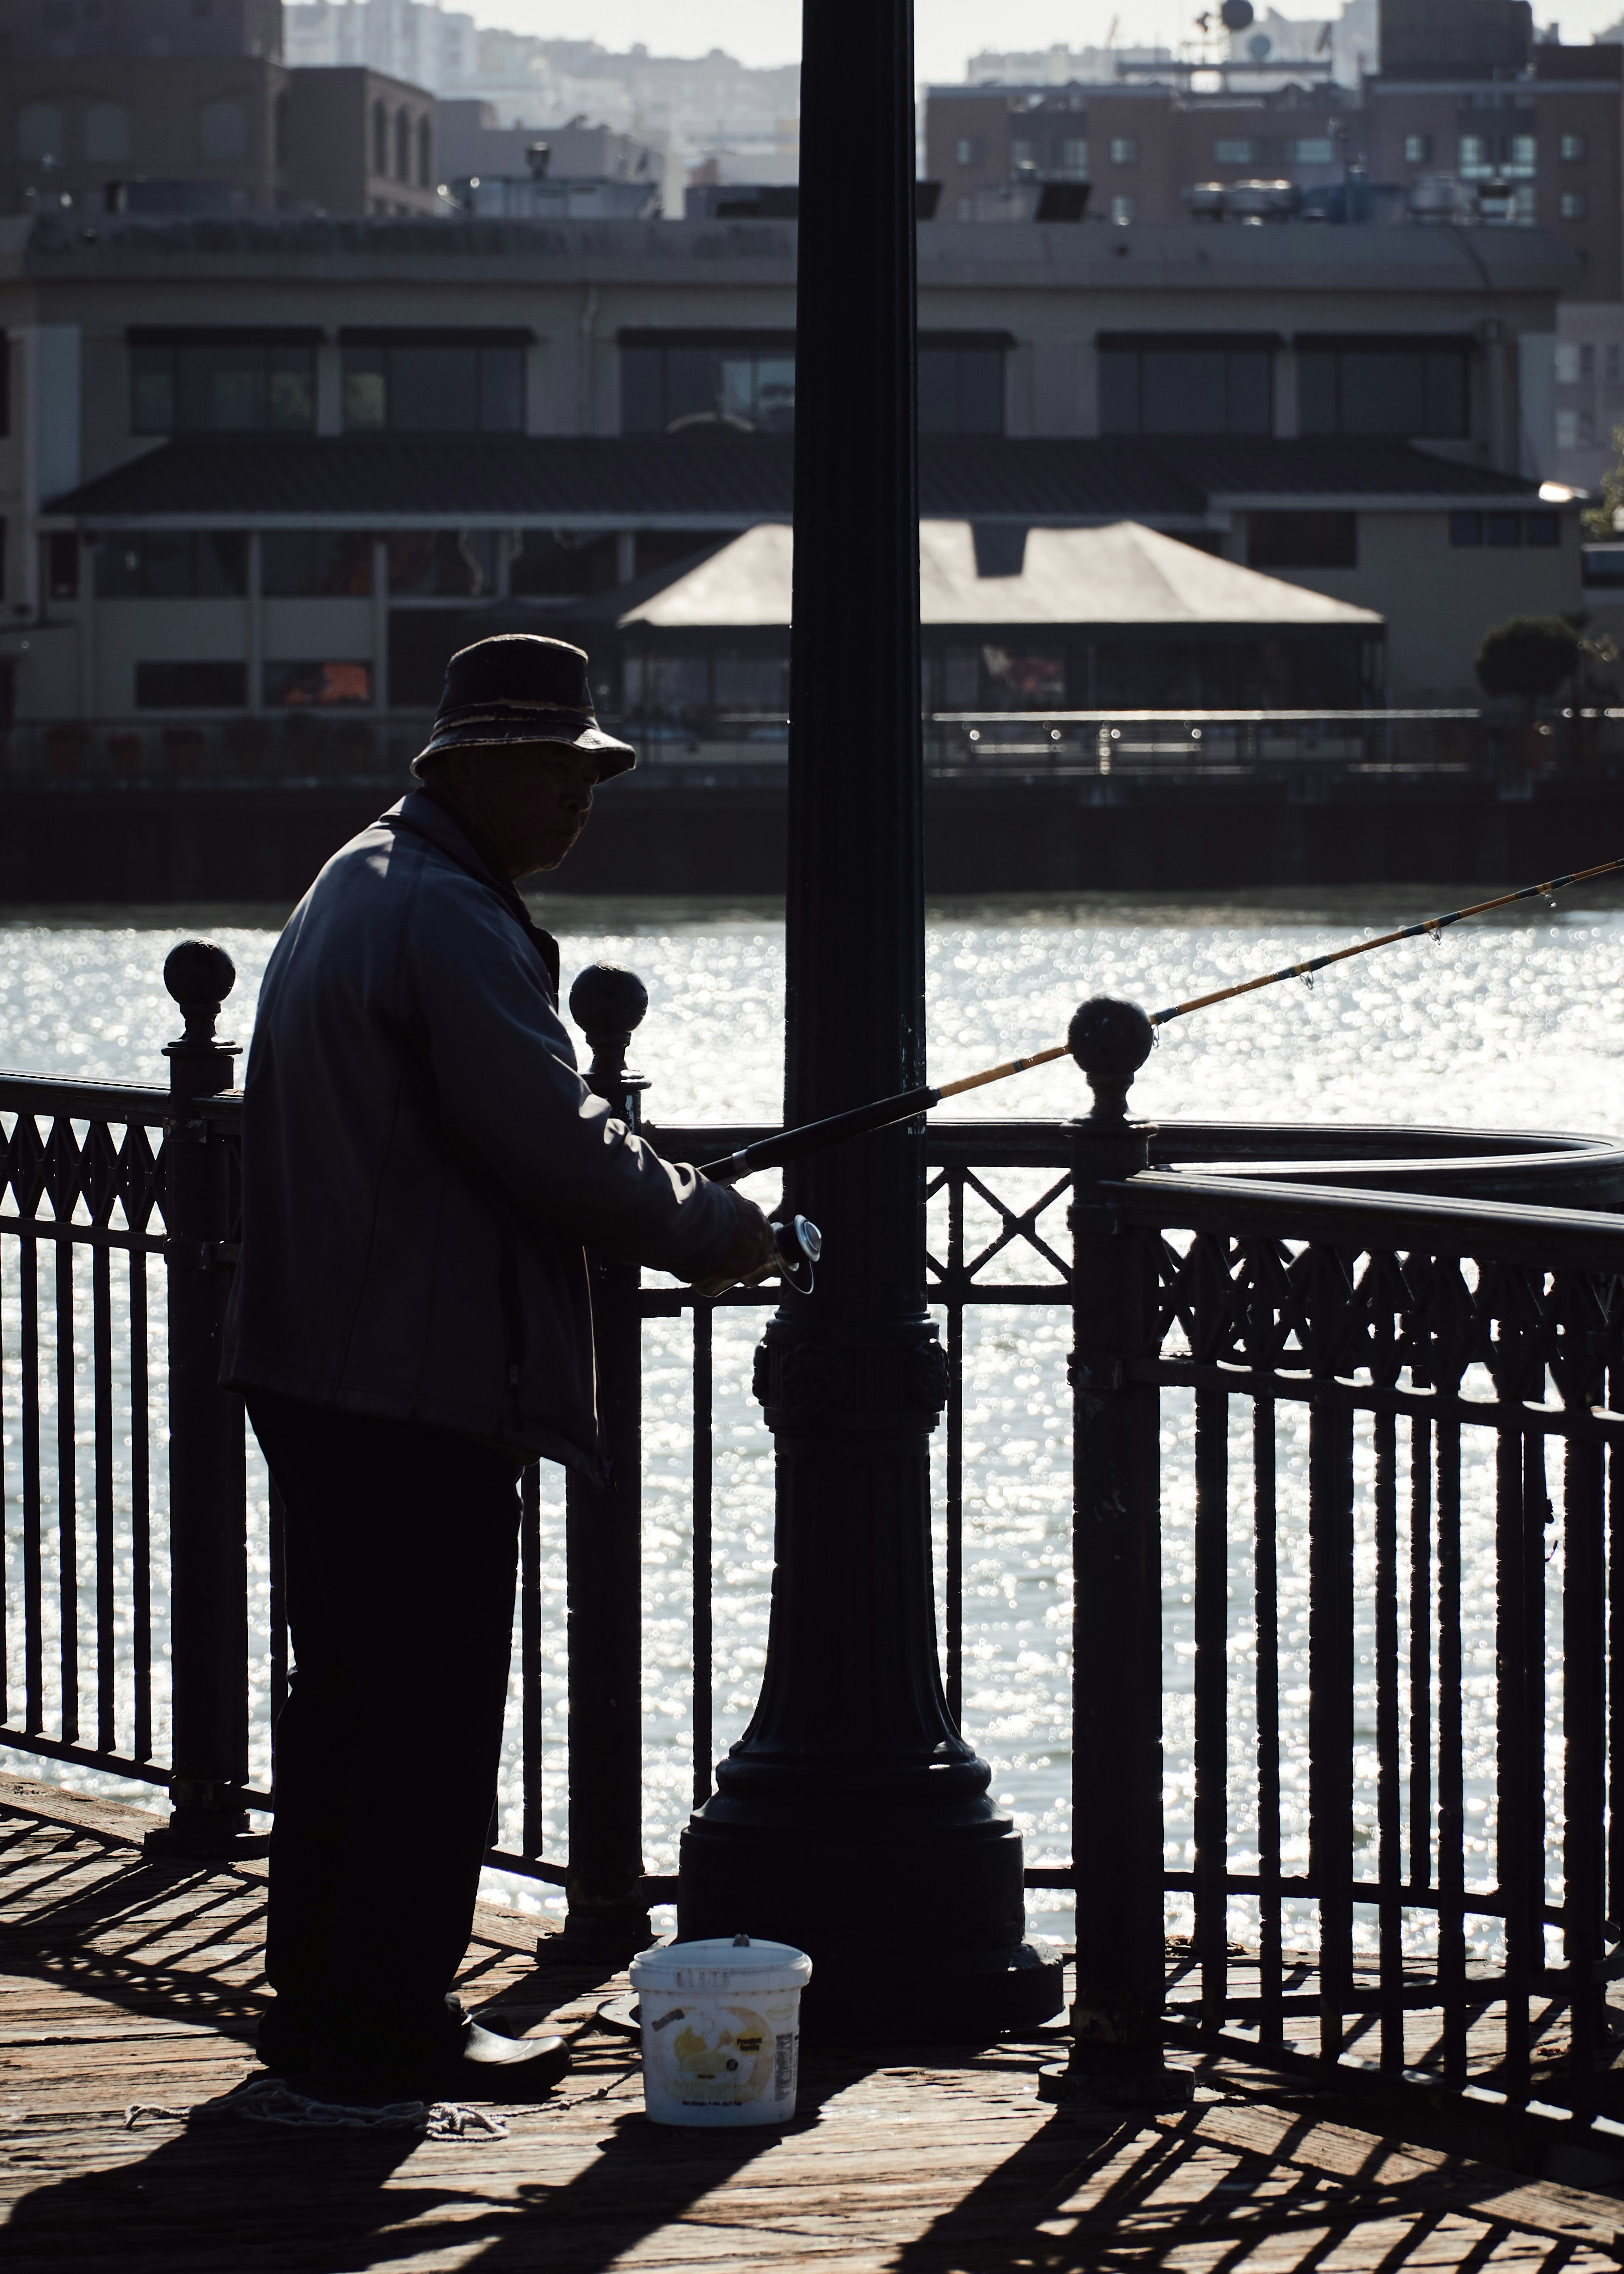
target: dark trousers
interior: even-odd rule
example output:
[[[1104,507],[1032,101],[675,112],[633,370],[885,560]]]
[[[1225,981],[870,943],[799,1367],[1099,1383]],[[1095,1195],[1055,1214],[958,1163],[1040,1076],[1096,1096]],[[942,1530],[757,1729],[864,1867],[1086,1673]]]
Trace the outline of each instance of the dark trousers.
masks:
[[[249,1392],[248,1412],[286,1508],[288,1612],[296,1667],[277,1728],[266,1974],[277,1996],[263,2051],[408,2062],[442,2046],[451,2025],[444,2000],[465,1952],[495,1798],[503,1731],[518,1547],[518,1491],[511,1463],[456,1433],[360,1417],[260,1391]]]

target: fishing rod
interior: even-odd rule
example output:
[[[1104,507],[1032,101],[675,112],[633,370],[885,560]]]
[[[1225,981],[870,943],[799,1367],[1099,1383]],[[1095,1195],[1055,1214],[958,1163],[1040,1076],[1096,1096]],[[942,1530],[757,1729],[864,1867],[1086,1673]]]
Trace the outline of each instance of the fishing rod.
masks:
[[[782,1131],[700,1167],[710,1180],[732,1183],[750,1173],[780,1166],[838,1142],[914,1118],[951,1097],[1068,1056],[1079,1057],[1079,1011],[1065,1042],[938,1086],[922,1086],[808,1124]],[[1624,855],[1507,892],[1197,997],[1142,1017],[1151,1032],[1177,1018],[1292,979],[1312,980],[1314,974],[1341,961],[1408,939],[1429,936],[1437,940],[1442,930],[1468,918],[1537,897],[1551,898],[1559,890],[1624,870]]]

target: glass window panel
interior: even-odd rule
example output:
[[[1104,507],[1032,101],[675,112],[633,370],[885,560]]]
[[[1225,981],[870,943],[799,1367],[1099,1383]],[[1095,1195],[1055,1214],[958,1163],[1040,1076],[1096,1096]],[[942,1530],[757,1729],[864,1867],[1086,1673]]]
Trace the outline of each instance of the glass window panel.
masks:
[[[1449,541],[1452,547],[1480,547],[1484,540],[1483,516],[1480,511],[1457,510],[1449,515]]]
[[[560,598],[576,597],[613,588],[616,581],[616,541],[613,535],[591,537],[573,531],[530,528],[512,532],[508,576],[510,591],[519,596]]]
[[[1429,350],[1425,358],[1425,419],[1417,433],[1431,438],[1462,438],[1468,433],[1465,357],[1455,350]]]
[[[124,106],[109,103],[94,103],[87,107],[85,117],[85,155],[91,163],[112,163],[126,162],[131,155],[131,113]]]
[[[714,659],[715,701],[718,710],[770,714],[775,717],[786,713],[788,667],[787,658],[721,653]]]
[[[344,425],[347,431],[377,431],[387,425],[388,406],[384,354],[380,349],[346,349],[343,352],[343,395]]]
[[[645,704],[650,716],[680,723],[709,707],[708,660],[704,656],[658,656],[647,659]]]
[[[388,425],[395,432],[417,433],[478,431],[480,413],[478,350],[471,347],[395,347],[388,350],[389,373]]]
[[[480,425],[483,431],[513,433],[523,431],[523,350],[516,347],[492,347],[480,350]]]
[[[663,353],[658,348],[630,347],[622,349],[620,358],[622,432],[628,433],[662,432],[665,424],[663,395]]]
[[[1532,546],[1553,547],[1560,545],[1560,517],[1554,513],[1530,512],[1524,517],[1524,542]]]
[[[265,532],[261,540],[261,590],[269,598],[365,597],[372,591],[372,539],[365,532],[276,531]]]
[[[756,360],[756,393],[757,423],[769,432],[792,432],[794,421],[795,366],[793,356],[763,356]]]
[[[1458,170],[1463,179],[1479,179],[1492,177],[1494,169],[1489,138],[1479,135],[1462,135],[1458,143]]]
[[[959,409],[958,388],[958,354],[954,350],[921,346],[918,358],[919,418],[921,434],[950,433],[958,431]]]
[[[1004,430],[1003,350],[974,348],[958,351],[959,433],[977,435],[1001,435]]]
[[[147,532],[132,541],[124,552],[126,592],[134,598],[184,598],[193,596],[193,539],[188,532]]]
[[[1537,167],[1537,140],[1534,135],[1515,135],[1510,138],[1507,169],[1507,173],[1515,177],[1532,176]]]
[[[175,421],[174,359],[172,350],[164,347],[134,347],[130,350],[132,393],[131,431],[138,434],[167,434],[173,431]]]
[[[1425,398],[1425,355],[1415,352],[1376,350],[1343,353],[1341,358],[1340,417],[1337,431],[1347,435],[1406,436],[1427,433]]]
[[[1509,547],[1520,545],[1522,537],[1521,516],[1516,513],[1491,513],[1485,516],[1485,533],[1488,546],[1497,547]]]
[[[1099,412],[1100,431],[1103,434],[1132,434],[1140,432],[1139,394],[1139,358],[1136,350],[1101,350],[1098,358]]]
[[[135,699],[137,707],[145,710],[213,709],[241,709],[246,703],[246,666],[242,661],[207,661],[204,662],[138,662],[135,667]]]
[[[1222,350],[1147,350],[1143,354],[1143,432],[1148,434],[1210,433],[1222,429],[1226,357]]]
[[[262,431],[267,422],[267,351],[261,345],[184,347],[177,353],[178,424],[181,431],[224,433]]]
[[[724,354],[719,362],[719,409],[725,417],[755,424],[756,414],[756,358],[750,355]]]
[[[1298,431],[1304,436],[1329,435],[1337,433],[1337,357],[1330,351],[1300,350],[1297,364]]]
[[[267,706],[283,707],[319,705],[368,704],[372,699],[372,665],[361,660],[323,660],[304,662],[267,661],[264,666],[264,699]]]
[[[942,655],[940,682],[944,708],[949,710],[974,709],[979,706],[981,688],[979,652],[973,649],[949,649]]]
[[[1251,141],[1246,139],[1222,139],[1214,142],[1214,162],[1229,165],[1244,165],[1252,162],[1253,147]]]
[[[202,531],[195,535],[194,591],[198,597],[240,597],[246,592],[246,536],[241,531]]]
[[[1266,436],[1273,431],[1271,391],[1272,358],[1268,350],[1234,350],[1228,352],[1227,433]]]
[[[431,597],[482,597],[493,590],[495,579],[495,533],[488,531],[443,530],[397,534],[389,539],[389,589],[391,593]]]
[[[315,421],[314,351],[308,348],[283,347],[270,350],[268,360],[268,425],[274,432],[312,431]]]
[[[679,419],[700,414],[714,414],[719,407],[722,385],[721,353],[718,349],[702,348],[673,348],[665,350],[665,423],[668,427]]]

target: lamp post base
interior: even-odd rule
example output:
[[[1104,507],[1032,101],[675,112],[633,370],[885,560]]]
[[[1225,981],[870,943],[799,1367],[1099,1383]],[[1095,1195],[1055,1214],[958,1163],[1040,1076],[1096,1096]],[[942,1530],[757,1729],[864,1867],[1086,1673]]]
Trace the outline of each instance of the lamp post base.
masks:
[[[682,1836],[678,1934],[684,1940],[746,1933],[808,1951],[815,1971],[801,2002],[802,2026],[809,2039],[824,2043],[980,2044],[1040,2026],[1064,2009],[1063,1965],[1024,1940],[1022,1842],[1004,1823],[908,1829],[879,1807],[843,1834],[695,1818]]]

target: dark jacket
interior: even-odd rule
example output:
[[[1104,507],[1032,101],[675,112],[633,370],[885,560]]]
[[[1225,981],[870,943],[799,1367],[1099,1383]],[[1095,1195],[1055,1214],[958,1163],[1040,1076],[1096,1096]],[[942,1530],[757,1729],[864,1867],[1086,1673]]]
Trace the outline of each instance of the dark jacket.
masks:
[[[600,1479],[585,1243],[604,1254],[698,1278],[720,1268],[737,1220],[731,1193],[658,1157],[583,1086],[557,1005],[558,950],[433,799],[415,792],[334,855],[292,915],[267,967],[244,1084],[242,1250],[227,1328],[222,1380],[329,1405],[504,1440]]]

